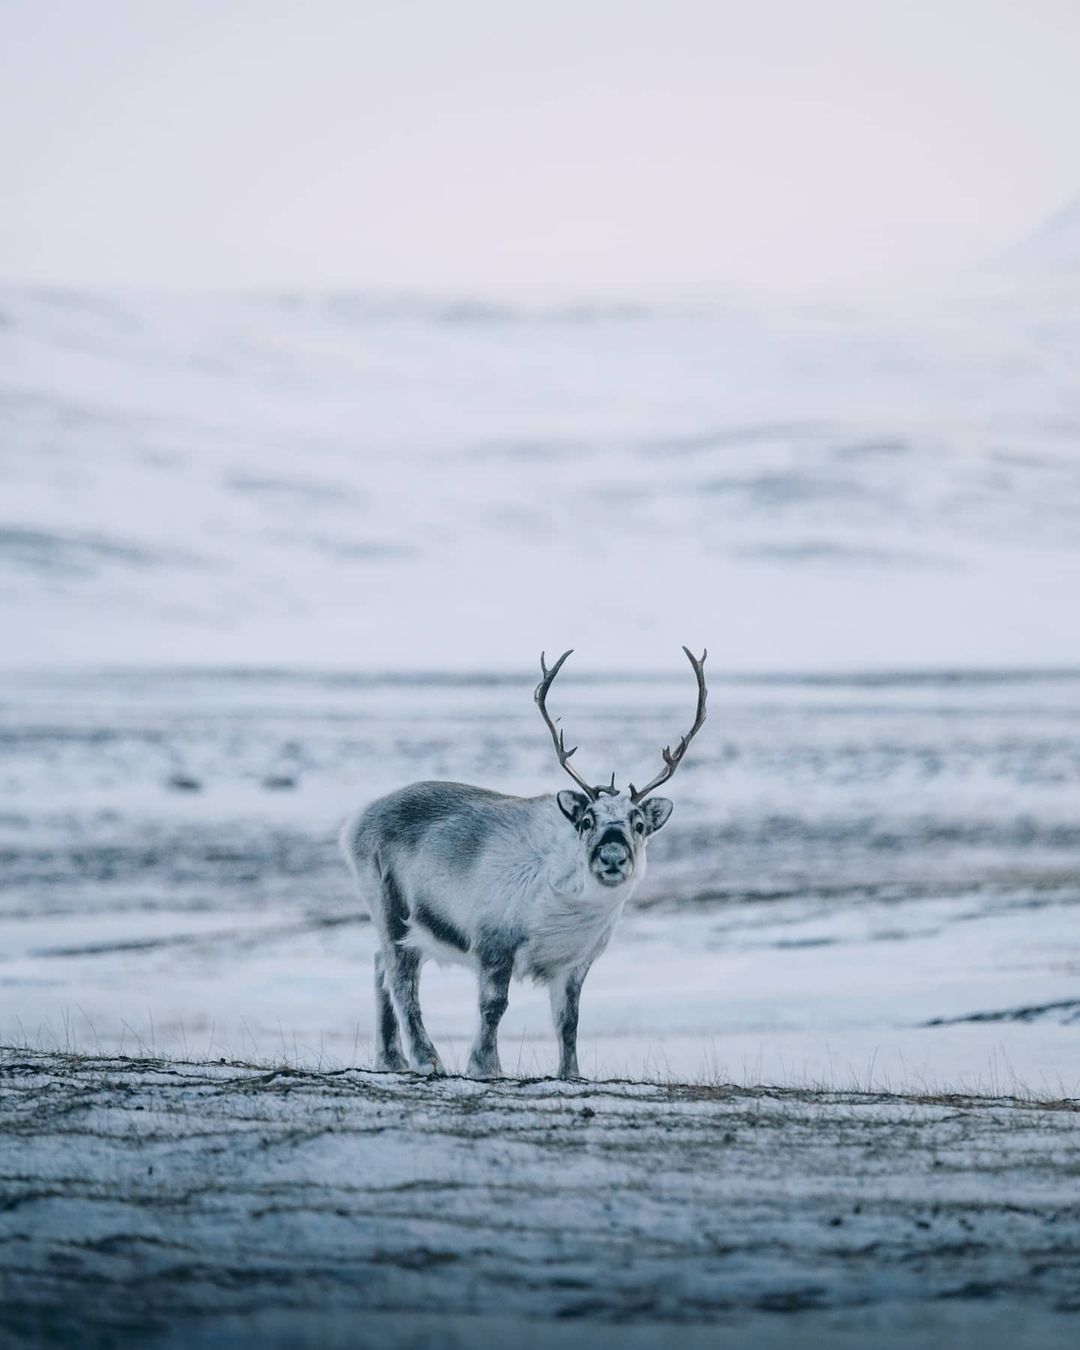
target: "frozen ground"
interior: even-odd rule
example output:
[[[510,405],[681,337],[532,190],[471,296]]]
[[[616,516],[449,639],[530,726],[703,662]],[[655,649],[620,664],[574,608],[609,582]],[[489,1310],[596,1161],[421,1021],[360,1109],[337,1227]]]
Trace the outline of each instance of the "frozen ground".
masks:
[[[624,1083],[428,1081],[348,1070],[330,1073],[40,1054],[19,1050],[0,1058],[0,1335],[8,1345],[69,1342],[87,1346],[323,1345],[389,1347],[550,1346],[784,1346],[1040,1348],[1073,1346],[1080,1303],[1080,1136],[1076,1103]]]

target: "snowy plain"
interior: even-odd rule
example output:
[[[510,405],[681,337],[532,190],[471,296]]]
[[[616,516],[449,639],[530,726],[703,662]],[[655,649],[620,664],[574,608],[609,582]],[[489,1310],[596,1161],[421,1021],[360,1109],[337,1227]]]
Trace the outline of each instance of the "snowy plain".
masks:
[[[1080,1095],[1075,1044],[1080,972],[1080,676],[998,677],[714,682],[710,720],[672,788],[677,811],[650,848],[650,869],[582,996],[582,1062],[596,1075]],[[375,936],[336,849],[337,825],[367,800],[411,779],[452,777],[531,794],[553,785],[550,745],[531,698],[531,679],[399,678],[162,672],[0,678],[5,800],[0,832],[4,871],[0,1036],[36,1045],[344,1065],[369,1062],[374,1018],[369,982]],[[568,679],[557,706],[598,781],[612,769],[638,779],[689,714],[693,682],[689,670],[635,679]],[[459,1065],[475,1023],[474,986],[465,970],[428,968],[423,984],[432,1031]],[[516,984],[503,1032],[504,1060],[528,1074],[550,1071],[554,1050],[545,993]]]
[[[714,1168],[720,1188],[701,1201],[759,1217],[744,1250],[697,1252],[664,1223],[649,1229],[687,1272],[701,1258],[702,1319],[732,1318],[766,1345],[779,1311],[792,1344],[823,1332],[859,1345],[914,1316],[943,1344],[1039,1344],[1074,1307],[1076,1133],[1064,1108],[1029,1156],[1002,1111],[1066,1107],[1080,1096],[1080,454],[1080,287],[983,280],[965,292],[885,308],[519,309],[332,295],[162,295],[11,291],[0,298],[0,1042],[13,1048],[0,1073],[9,1125],[3,1278],[30,1294],[15,1334],[94,1288],[102,1338],[126,1334],[118,1303],[163,1252],[154,1280],[178,1311],[202,1276],[140,1226],[117,1159],[163,1113],[158,1167],[189,1168],[183,1107],[153,1094],[174,1079],[198,1099],[201,1060],[246,1083],[270,1150],[293,1148],[292,1094],[246,1065],[288,1067],[318,1116],[347,1080],[349,1128],[365,1133],[385,1094],[449,1139],[484,1102],[462,1085],[381,1084],[370,1075],[372,931],[334,845],[340,820],[379,793],[420,778],[452,778],[525,794],[562,786],[531,696],[539,650],[578,649],[557,689],[558,706],[589,775],[639,778],[692,716],[692,678],[678,647],[710,648],[710,719],[671,788],[676,814],[650,848],[650,871],[582,995],[581,1060],[590,1077],[637,1082],[597,1090],[634,1115],[663,1201],[666,1156],[689,1089],[795,1092],[839,1174],[848,1161],[830,1093],[879,1094],[866,1108],[892,1120],[929,1110],[931,1132],[953,1128],[926,1095],[987,1094],[969,1118],[982,1144],[957,1173],[976,1209],[1004,1169],[1011,1189],[977,1237],[936,1238],[932,1218],[903,1210],[907,1245],[876,1234],[817,1283],[771,1245],[784,1226],[831,1225],[835,1186],[801,1210],[808,1191],[768,1174],[793,1205],[781,1215],[755,1209],[754,1159],[726,1169],[722,1133],[670,1166]],[[319,1334],[348,1345],[352,1312],[392,1317],[418,1284],[453,1320],[372,1323],[372,1343],[458,1345],[492,1313],[481,1279],[473,1302],[428,1236],[380,1257],[389,1282],[354,1288]],[[515,985],[502,1036],[503,1062],[514,1076],[546,1076],[556,1060],[544,991]],[[462,970],[426,969],[422,1001],[447,1064],[460,1068],[475,1021],[473,984]],[[188,1242],[218,1259],[253,1220],[242,1199],[207,1229],[183,1196],[161,1193],[150,1227],[183,1210]],[[45,1223],[61,1139],[112,1215],[98,1230],[87,1203]],[[328,1191],[285,1237],[334,1283],[333,1236],[318,1215],[359,1202]],[[600,1345],[605,1324],[641,1321],[642,1345],[665,1345],[671,1309],[660,1294],[637,1314],[617,1297],[581,1315]],[[505,1088],[520,1130],[544,1135],[543,1111],[587,1089]],[[622,1209],[588,1279],[600,1288],[643,1225]],[[236,1338],[266,1343],[258,1279],[247,1302],[207,1297],[216,1314],[247,1318]],[[924,1307],[896,1272],[933,1269],[954,1268]],[[926,1185],[915,1145],[889,1163],[911,1195]],[[386,1230],[396,1194],[363,1204],[368,1237]],[[312,1305],[289,1299],[297,1343],[310,1339]],[[1020,1212],[1057,1227],[1046,1241],[1009,1227]],[[89,1248],[76,1253],[63,1231],[77,1209]],[[337,1145],[318,1127],[311,1144],[316,1170]],[[1030,1200],[1050,1176],[1064,1209]],[[206,1144],[242,1159],[228,1126]],[[443,1145],[430,1182],[449,1186]],[[877,1309],[857,1321],[852,1288]],[[1000,1246],[1028,1272],[993,1265]],[[548,1320],[534,1343],[559,1343]]]

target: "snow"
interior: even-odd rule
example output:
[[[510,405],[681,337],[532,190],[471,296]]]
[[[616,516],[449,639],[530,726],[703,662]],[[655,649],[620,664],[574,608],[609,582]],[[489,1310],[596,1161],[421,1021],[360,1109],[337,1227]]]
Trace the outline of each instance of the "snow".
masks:
[[[5,1091],[0,1150],[5,1199],[0,1216],[1,1325],[16,1343],[78,1332],[111,1343],[262,1344],[310,1343],[358,1318],[383,1345],[411,1345],[437,1315],[439,1345],[469,1344],[478,1322],[535,1345],[559,1344],[559,1324],[574,1324],[577,1344],[606,1344],[604,1326],[629,1323],[640,1345],[669,1345],[683,1323],[758,1337],[885,1331],[874,1343],[899,1346],[919,1326],[923,1345],[953,1345],[956,1326],[982,1329],[984,1345],[1011,1345],[1018,1322],[1040,1333],[1039,1345],[1066,1345],[1080,1292],[1074,1255],[1080,1229],[1071,1183],[1078,1141],[1076,1107],[1015,1099],[915,1098],[702,1086],[421,1081],[402,1076],[55,1056],[14,1049],[0,1061]],[[992,1289],[994,1320],[983,1316]]]
[[[1008,250],[997,265],[1004,270],[1023,274],[1028,285],[1037,277],[1052,277],[1060,283],[1063,278],[1080,275],[1080,198],[1062,207],[1032,233]]]
[[[542,646],[575,645],[592,669],[659,669],[678,659],[679,645],[709,646],[720,668],[784,670],[1071,664],[1080,660],[1080,636],[1068,618],[1080,579],[1080,466],[1075,458],[1080,392],[1072,357],[1080,334],[1080,292],[1062,283],[1036,297],[995,286],[891,309],[522,310],[385,301],[350,295],[188,295],[9,291],[0,298],[4,492],[0,518],[0,615],[17,640],[4,644],[5,665],[309,665],[362,670],[524,670]]]
[[[671,788],[676,812],[650,847],[649,872],[582,994],[581,1065],[589,1075],[694,1079],[714,1075],[795,1085],[1079,1093],[1076,1058],[1080,825],[1080,676],[713,682],[708,721]],[[337,824],[370,798],[410,780],[445,776],[527,794],[552,789],[559,776],[526,679],[415,679],[169,672],[0,677],[0,743],[3,747],[0,1040],[63,1048],[283,1060],[302,1065],[367,1065],[371,1058],[373,932],[335,845]],[[584,679],[567,668],[556,706],[592,776],[640,777],[694,711],[690,667],[664,678]],[[463,1067],[477,1012],[469,972],[428,967],[422,997],[430,1028],[450,1066]],[[548,1074],[556,1053],[545,992],[516,983],[502,1034],[503,1062],[512,1073]],[[286,792],[263,785],[288,746],[297,785]],[[173,790],[177,768],[201,790]]]
[[[1065,277],[1021,288],[1006,273],[904,309],[500,309],[335,295],[172,295],[7,291],[0,305],[0,1043],[13,1048],[0,1066],[0,1334],[169,1344],[578,1345],[693,1345],[733,1328],[744,1344],[849,1345],[1071,1345],[1078,1231],[1074,1191],[1080,952],[1080,549],[1080,291]],[[671,788],[676,813],[650,847],[650,872],[582,994],[581,1062],[593,1085],[544,1082],[556,1059],[545,992],[514,985],[500,1043],[512,1080],[491,1086],[372,1075],[371,926],[334,845],[338,823],[373,797],[417,778],[452,778],[528,795],[561,782],[531,697],[540,649],[578,648],[558,686],[558,708],[589,778],[642,781],[693,713],[682,643],[709,648],[710,718]],[[446,1064],[461,1068],[477,1014],[467,972],[429,968],[421,1002]]]

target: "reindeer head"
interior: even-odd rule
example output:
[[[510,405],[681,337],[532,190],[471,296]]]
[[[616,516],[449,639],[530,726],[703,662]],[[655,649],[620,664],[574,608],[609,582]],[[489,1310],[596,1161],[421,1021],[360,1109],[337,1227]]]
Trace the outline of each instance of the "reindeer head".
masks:
[[[644,870],[645,848],[648,838],[667,822],[674,805],[668,798],[657,797],[638,805],[625,793],[591,800],[583,793],[567,789],[556,794],[559,808],[575,828],[585,852],[589,870],[598,883],[606,887],[620,886]]]
[[[594,786],[587,783],[568,762],[578,747],[566,748],[563,735],[546,710],[546,695],[572,649],[564,653],[550,670],[541,654],[542,679],[533,695],[552,737],[560,765],[583,790],[562,790],[557,795],[557,805],[578,834],[591,875],[604,887],[617,887],[644,873],[646,841],[668,821],[674,804],[665,797],[650,798],[650,794],[673,776],[691,741],[705,721],[707,692],[703,670],[706,651],[699,660],[683,647],[697,678],[698,700],[695,721],[689,732],[682,737],[674,753],[669,745],[661,752],[665,767],[642,790],[630,785],[626,794],[615,788],[614,773],[610,785]]]

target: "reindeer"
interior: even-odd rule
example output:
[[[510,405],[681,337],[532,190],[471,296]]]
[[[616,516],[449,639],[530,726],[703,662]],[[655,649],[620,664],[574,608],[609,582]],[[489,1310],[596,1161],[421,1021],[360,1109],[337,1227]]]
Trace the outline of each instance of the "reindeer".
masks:
[[[512,976],[548,984],[559,1049],[559,1077],[579,1077],[576,1046],[580,992],[591,965],[604,950],[623,907],[646,871],[646,843],[670,818],[673,802],[650,794],[672,777],[706,718],[704,663],[684,647],[698,683],[695,723],[674,750],[663,749],[664,768],[643,788],[620,792],[614,785],[592,786],[569,763],[577,748],[569,748],[545,706],[549,690],[573,649],[564,653],[550,669],[541,654],[541,679],[533,695],[553,741],[558,762],[580,788],[526,799],[454,782],[419,782],[380,798],[344,826],[341,845],[377,929],[381,947],[375,958],[377,1069],[405,1071],[402,1034],[413,1071],[424,1074],[443,1073],[439,1056],[424,1026],[418,998],[420,967],[427,957],[468,963],[478,976],[480,1026],[468,1060],[468,1076],[487,1079],[502,1074],[496,1039]]]

